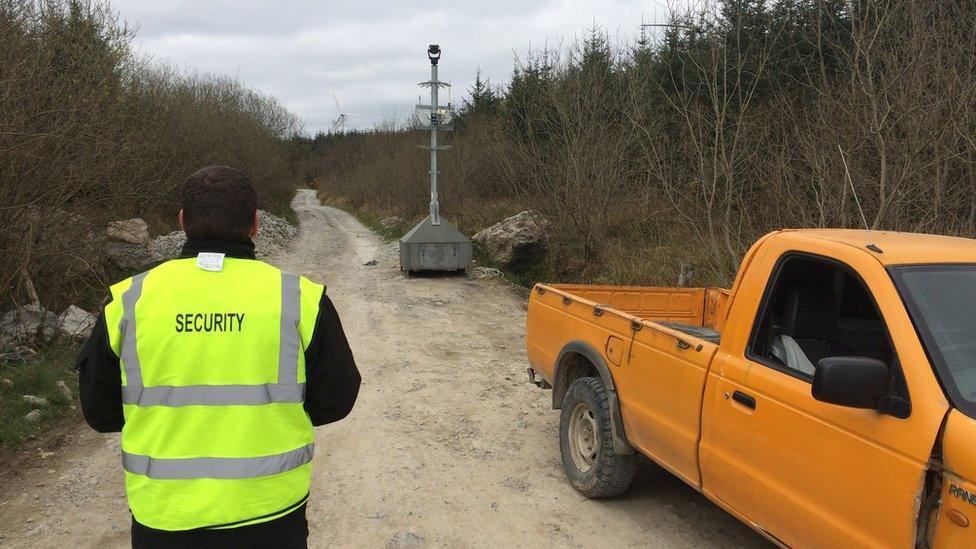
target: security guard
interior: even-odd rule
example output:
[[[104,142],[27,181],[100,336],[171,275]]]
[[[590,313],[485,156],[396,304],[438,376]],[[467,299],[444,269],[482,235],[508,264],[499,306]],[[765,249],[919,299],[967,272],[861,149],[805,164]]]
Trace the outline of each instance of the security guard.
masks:
[[[188,238],[180,257],[111,286],[111,296],[78,360],[81,403],[87,423],[98,432],[121,432],[122,464],[132,521],[132,547],[306,547],[308,532],[305,510],[309,492],[315,426],[340,420],[352,410],[361,380],[335,309],[323,286],[255,260],[252,238],[258,229],[257,196],[247,175],[230,167],[214,166],[197,171],[185,182],[179,221]]]

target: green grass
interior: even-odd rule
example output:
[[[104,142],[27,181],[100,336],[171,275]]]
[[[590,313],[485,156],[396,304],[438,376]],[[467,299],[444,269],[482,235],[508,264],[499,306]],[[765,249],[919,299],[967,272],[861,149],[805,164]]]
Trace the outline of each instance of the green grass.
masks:
[[[37,436],[50,428],[62,423],[65,418],[71,415],[77,416],[79,412],[70,408],[75,402],[69,401],[58,389],[56,385],[59,380],[64,381],[71,391],[76,402],[77,396],[77,377],[73,369],[73,361],[79,347],[72,345],[53,345],[43,350],[26,364],[0,364],[0,449],[7,450],[15,449],[28,439]],[[23,400],[22,395],[34,395],[47,399],[50,404],[45,407],[38,407]],[[35,408],[40,410],[42,415],[40,421],[28,422],[24,416]]]
[[[546,263],[546,258],[541,259],[535,263],[523,267],[519,270],[511,270],[505,269],[498,265],[493,263],[486,253],[476,244],[474,246],[474,258],[477,265],[483,267],[493,267],[499,269],[503,278],[509,283],[515,286],[525,289],[530,289],[538,282],[546,282],[549,269]]]
[[[356,217],[369,229],[380,236],[386,242],[390,242],[398,239],[412,227],[406,227],[406,223],[402,221],[401,222],[388,227],[381,224],[382,219],[386,219],[386,217],[379,216],[361,210],[351,212]]]

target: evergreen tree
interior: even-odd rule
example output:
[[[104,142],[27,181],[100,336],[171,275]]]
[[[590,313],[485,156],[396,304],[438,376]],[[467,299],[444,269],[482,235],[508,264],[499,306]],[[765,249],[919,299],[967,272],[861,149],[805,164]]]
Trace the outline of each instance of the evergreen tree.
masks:
[[[842,70],[841,61],[844,51],[848,51],[851,46],[850,28],[851,24],[848,2],[844,0],[777,0],[770,9],[771,28],[776,29],[773,49],[777,54],[771,72],[771,77],[781,89],[795,93],[804,85],[822,84],[824,79],[831,80]]]
[[[543,138],[547,134],[540,129],[545,126],[550,117],[547,112],[550,100],[550,91],[556,80],[550,52],[530,52],[525,61],[517,62],[500,108],[515,136],[529,138],[533,136]]]
[[[614,55],[606,34],[598,27],[594,26],[589,32],[589,37],[584,41],[580,57],[579,69],[589,76],[609,80],[612,76],[614,60]]]
[[[482,78],[482,73],[479,67],[476,73],[476,79],[468,93],[469,97],[464,99],[460,114],[463,119],[472,116],[497,114],[501,101],[499,95],[492,87],[489,79]]]

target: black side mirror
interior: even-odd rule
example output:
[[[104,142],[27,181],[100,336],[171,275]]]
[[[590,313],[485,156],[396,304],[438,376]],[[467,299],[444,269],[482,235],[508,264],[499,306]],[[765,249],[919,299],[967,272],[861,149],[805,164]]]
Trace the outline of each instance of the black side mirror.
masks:
[[[883,362],[874,358],[843,356],[821,359],[816,366],[812,388],[812,395],[817,400],[846,407],[875,409],[886,395],[888,382],[888,366]]]

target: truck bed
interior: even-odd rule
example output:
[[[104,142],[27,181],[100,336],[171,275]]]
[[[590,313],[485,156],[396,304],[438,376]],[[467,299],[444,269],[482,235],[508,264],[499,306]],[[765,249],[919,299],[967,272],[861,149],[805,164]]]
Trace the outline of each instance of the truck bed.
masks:
[[[664,326],[695,337],[708,341],[717,345],[721,340],[721,333],[713,328],[692,326],[675,322],[659,321],[657,323]]]
[[[723,289],[539,284],[531,294],[528,310],[526,347],[532,375],[539,375],[553,387],[553,407],[560,407],[568,383],[564,379],[579,354],[585,355],[590,363],[602,363],[601,376],[619,403],[621,426],[629,444],[694,486],[700,486],[697,446],[699,435],[702,396],[709,365],[718,348],[729,292]]]
[[[656,322],[669,328],[716,343],[720,340],[721,325],[724,321],[724,310],[729,294],[729,290],[714,288],[685,288],[563,284],[554,284],[549,287],[648,321]]]

